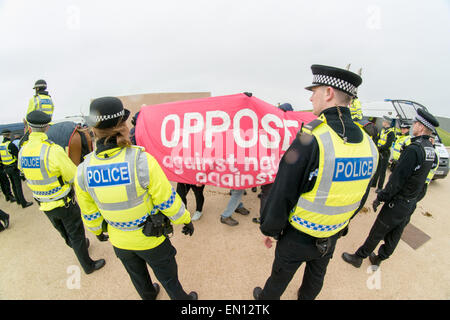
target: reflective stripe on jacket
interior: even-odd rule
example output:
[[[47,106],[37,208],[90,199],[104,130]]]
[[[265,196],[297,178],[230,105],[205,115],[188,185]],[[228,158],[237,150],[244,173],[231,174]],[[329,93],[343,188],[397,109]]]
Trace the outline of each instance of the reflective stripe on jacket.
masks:
[[[400,158],[400,154],[403,148],[407,146],[411,143],[411,136],[409,135],[400,135],[402,136],[398,136],[392,148],[392,155],[394,160],[398,160]]]
[[[357,144],[345,143],[326,123],[322,123],[310,132],[317,140],[319,148],[319,167],[315,184],[312,190],[301,195],[296,206],[290,214],[290,223],[297,229],[314,237],[322,238],[332,236],[344,228],[348,223],[350,218],[358,208],[369,183],[376,170],[378,161],[378,151],[371,138],[363,132],[363,141]],[[303,128],[304,132],[308,133],[307,129]]]
[[[0,158],[3,165],[11,165],[13,164],[18,160],[10,153],[8,148],[11,141],[5,141],[1,143],[0,144]]]
[[[118,248],[133,250],[144,250],[154,248],[163,242],[166,237],[146,237],[142,232],[143,224],[149,215],[158,213],[159,210],[170,219],[172,223],[181,224],[190,222],[190,214],[186,209],[181,199],[176,193],[157,162],[152,156],[139,147],[132,146],[127,148],[115,148],[104,151],[98,155],[91,153],[85,157],[84,162],[79,165],[75,182],[75,188],[79,204],[82,211],[82,219],[89,230],[95,234],[100,234],[103,221],[108,222],[108,231],[111,243]],[[106,153],[108,157],[102,157]]]
[[[380,147],[386,144],[388,134],[391,132],[394,132],[394,129],[392,128],[383,128],[379,136],[378,143],[377,141],[377,146]]]
[[[49,95],[41,94],[37,94],[30,99],[28,108],[27,113],[28,114],[33,111],[38,110],[43,112],[51,116],[52,117],[54,110],[54,105],[52,100],[50,96]]]
[[[44,211],[48,211],[65,205],[64,200],[70,193],[76,169],[76,167],[61,147],[49,140],[45,133],[36,132],[32,132],[27,143],[23,146],[19,152],[18,168],[24,173],[27,183],[33,194],[33,197],[40,202],[40,210]],[[68,197],[66,201],[71,200]]]

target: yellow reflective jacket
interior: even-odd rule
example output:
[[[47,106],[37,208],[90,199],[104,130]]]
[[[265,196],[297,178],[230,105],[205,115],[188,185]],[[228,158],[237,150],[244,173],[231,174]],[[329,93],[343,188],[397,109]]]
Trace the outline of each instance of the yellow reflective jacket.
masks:
[[[397,136],[397,138],[395,142],[392,147],[392,155],[393,159],[397,161],[399,160],[401,151],[407,146],[411,143],[411,137],[408,133],[407,135],[403,135]]]
[[[0,144],[0,159],[4,166],[5,165],[11,165],[13,164],[18,160],[10,153],[8,148],[11,141],[8,140],[1,143]]]
[[[435,154],[437,158],[436,166],[432,168],[427,176],[425,183],[428,184],[431,182],[439,166],[439,161],[440,161],[439,157],[439,153],[437,152],[435,152]]]
[[[54,104],[51,97],[49,95],[41,94],[35,94],[29,101],[27,112],[27,116],[30,112],[37,110],[42,111],[51,116],[52,117],[53,116],[54,108]]]
[[[45,133],[36,132],[32,132],[27,143],[20,149],[19,154],[18,168],[23,172],[34,198],[40,202],[40,210],[45,211],[49,211],[59,207],[64,206],[66,202],[71,200],[69,196],[76,171],[76,167],[64,151],[63,148],[49,140]]]
[[[326,119],[322,115],[319,119],[321,123],[315,126],[311,131],[303,127],[302,131],[315,137],[319,147],[319,166],[317,174],[317,179],[312,190],[301,195],[289,218],[291,225],[297,229],[314,237],[321,238],[330,237],[346,227],[355,211],[359,208],[360,202],[364,195],[370,180],[376,171],[378,160],[378,151],[372,139],[362,130],[363,140],[359,143],[345,143],[326,123]]]
[[[98,155],[93,152],[86,156],[84,162],[78,166],[75,182],[75,190],[82,213],[82,219],[89,230],[96,235],[101,234],[103,221],[107,222],[107,228],[112,245],[121,249],[136,250],[147,250],[158,246],[165,240],[165,236],[157,237],[147,237],[142,232],[143,224],[149,215],[158,213],[158,209],[175,224],[185,224],[191,221],[189,212],[173,188],[156,160],[141,147],[132,146],[127,148],[116,147],[99,153]]]
[[[378,138],[377,146],[380,147],[386,144],[388,134],[391,132],[394,132],[395,135],[395,133],[394,128],[391,127],[387,128],[383,128],[379,135],[379,140]]]
[[[362,110],[361,108],[361,104],[359,100],[360,99],[353,99],[352,102],[349,107],[352,119],[355,120],[362,120],[363,116]]]

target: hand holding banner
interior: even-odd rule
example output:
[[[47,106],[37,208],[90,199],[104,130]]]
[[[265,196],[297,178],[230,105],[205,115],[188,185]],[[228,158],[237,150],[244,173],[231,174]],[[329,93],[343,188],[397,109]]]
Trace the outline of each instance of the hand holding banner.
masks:
[[[169,180],[189,184],[205,184],[234,189],[243,189],[274,182],[280,159],[295,137],[303,122],[307,123],[316,118],[311,112],[285,112],[255,97],[242,94],[175,102],[142,107],[140,112],[135,131],[137,144],[142,146],[158,161]]]

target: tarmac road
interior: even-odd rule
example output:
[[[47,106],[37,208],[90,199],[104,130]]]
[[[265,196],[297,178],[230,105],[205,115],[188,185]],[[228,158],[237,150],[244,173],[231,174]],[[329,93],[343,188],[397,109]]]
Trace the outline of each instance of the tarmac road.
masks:
[[[124,268],[108,242],[99,242],[94,235],[86,231],[91,244],[90,253],[93,259],[106,258],[106,264],[104,268],[89,275],[83,273],[72,250],[65,243],[36,204],[26,209],[7,202],[0,196],[0,207],[10,215],[10,228],[0,233],[0,299],[115,299],[122,300],[139,298]],[[376,217],[372,209],[358,215],[351,223],[349,234],[339,240],[332,260],[329,265],[323,289],[317,299],[450,299],[450,239],[449,235],[450,221],[448,214],[450,187],[450,178],[432,182],[425,199],[419,204],[410,222],[430,236],[430,240],[416,250],[401,240],[392,258],[383,263],[377,273],[372,272],[367,258],[359,270],[341,260],[341,255],[344,251],[353,252],[363,243]],[[178,252],[176,257],[179,269],[179,278],[186,291],[197,290],[200,299],[235,300],[251,300],[254,286],[263,286],[271,270],[275,246],[268,250],[263,244],[263,237],[257,225],[250,220],[259,215],[259,200],[256,193],[247,190],[248,194],[244,198],[244,204],[251,212],[249,216],[232,215],[240,223],[235,228],[219,223],[219,217],[229,198],[228,190],[207,186],[205,190],[204,216],[195,223],[195,232],[191,238],[181,233],[181,226],[175,226],[175,233],[171,240]],[[301,266],[281,299],[295,299],[303,274],[304,266]],[[188,196],[188,208],[192,214],[196,210],[192,191]],[[27,200],[32,199],[30,190],[24,185],[24,192]],[[168,300],[168,294],[162,289],[158,299]],[[371,204],[375,195],[373,188],[365,207]]]

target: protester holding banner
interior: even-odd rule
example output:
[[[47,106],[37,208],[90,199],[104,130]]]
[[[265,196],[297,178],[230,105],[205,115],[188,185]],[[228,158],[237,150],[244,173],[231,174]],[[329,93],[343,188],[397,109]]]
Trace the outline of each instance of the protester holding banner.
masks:
[[[225,210],[220,217],[220,222],[226,224],[230,226],[235,226],[239,224],[239,222],[232,218],[233,211],[242,215],[247,215],[251,212],[246,209],[241,201],[243,194],[244,196],[245,189],[236,190],[238,189],[231,189],[231,196],[229,201]]]
[[[265,246],[272,247],[271,237],[278,240],[271,274],[263,288],[257,286],[253,292],[255,299],[279,299],[301,264],[306,262],[302,285],[298,292],[298,299],[315,299],[322,288],[327,266],[333,254],[338,238],[346,233],[350,219],[358,212],[363,205],[362,201],[369,192],[369,182],[373,175],[377,165],[378,157],[377,149],[371,138],[359,127],[352,120],[348,105],[362,81],[361,77],[347,70],[321,65],[312,65],[313,85],[305,88],[314,92],[310,99],[313,105],[313,113],[319,117],[303,127],[280,161],[278,171],[262,214],[260,229],[265,236]]]
[[[192,189],[194,193],[196,201],[196,210],[193,216],[192,217],[192,221],[196,221],[200,219],[202,215],[203,206],[204,202],[204,197],[203,193],[205,186],[206,185],[196,184],[197,185],[190,184],[178,183],[176,192],[181,198],[185,206],[187,207],[187,201],[186,197],[190,189]]]
[[[178,267],[175,259],[176,251],[167,236],[174,231],[171,223],[184,225],[182,233],[192,235],[194,230],[189,213],[161,169],[157,161],[141,147],[131,145],[128,128],[126,123],[129,113],[118,98],[104,97],[92,101],[90,108],[90,119],[97,142],[97,150],[87,155],[83,163],[78,166],[75,182],[75,188],[82,212],[82,218],[88,229],[98,236],[107,231],[115,252],[127,271],[134,286],[142,299],[155,300],[161,287],[152,281],[146,265],[148,263],[171,299],[197,300],[197,293],[193,292],[187,295],[178,279]]]

